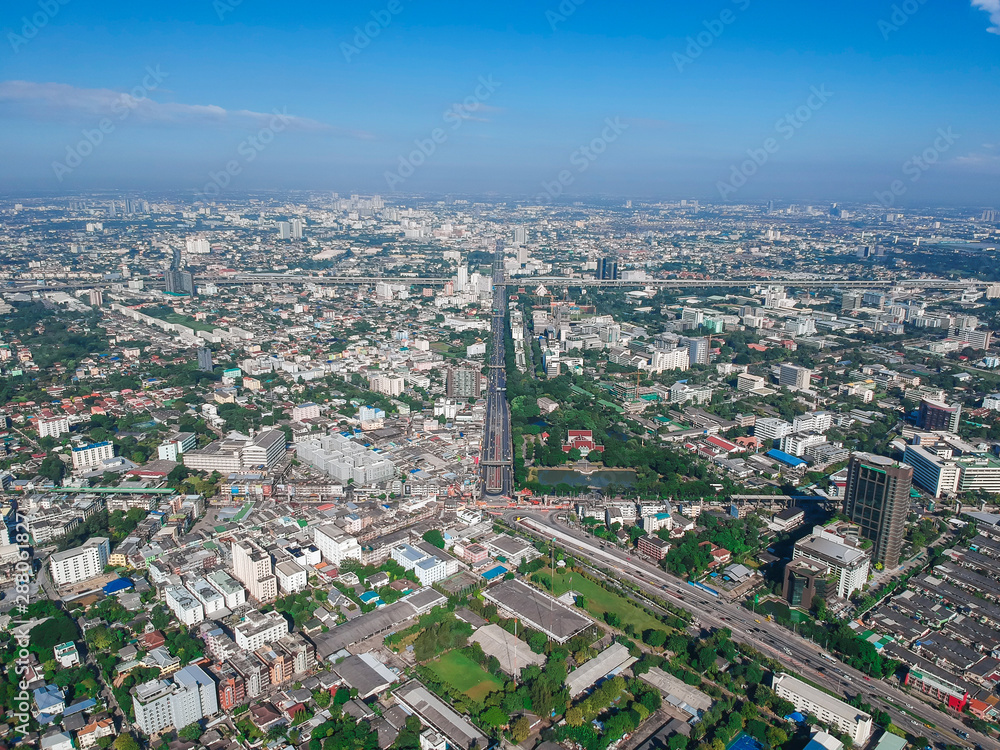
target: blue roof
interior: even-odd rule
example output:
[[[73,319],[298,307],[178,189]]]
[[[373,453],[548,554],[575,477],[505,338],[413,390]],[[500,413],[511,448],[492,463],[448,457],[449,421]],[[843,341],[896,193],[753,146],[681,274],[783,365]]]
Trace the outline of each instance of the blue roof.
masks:
[[[490,581],[507,573],[507,568],[501,565],[498,565],[480,574],[485,580]]]
[[[64,716],[69,716],[84,711],[88,710],[96,706],[96,700],[91,698],[87,698],[71,705],[67,707],[63,713]]]
[[[802,459],[777,449],[771,449],[766,454],[767,456],[790,466],[795,467],[808,463]]]
[[[105,584],[103,588],[104,595],[110,595],[129,589],[133,587],[133,583],[130,579],[124,578],[119,578]]]

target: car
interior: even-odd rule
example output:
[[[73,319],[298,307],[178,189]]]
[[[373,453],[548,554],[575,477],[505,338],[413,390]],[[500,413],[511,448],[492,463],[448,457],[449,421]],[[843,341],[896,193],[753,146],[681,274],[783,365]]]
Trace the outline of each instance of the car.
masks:
[[[962,730],[956,730],[956,734],[964,739],[968,739],[969,737],[969,733]]]

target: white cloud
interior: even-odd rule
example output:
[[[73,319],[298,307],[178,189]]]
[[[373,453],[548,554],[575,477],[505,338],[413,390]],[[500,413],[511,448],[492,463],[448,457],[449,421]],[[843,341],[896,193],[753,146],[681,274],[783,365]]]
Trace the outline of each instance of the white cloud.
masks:
[[[239,128],[266,127],[275,116],[275,112],[258,112],[247,110],[229,110],[216,105],[196,105],[173,102],[160,102],[151,98],[148,91],[141,88],[132,93],[105,89],[88,89],[60,83],[20,81],[0,81],[0,113],[49,120],[75,120],[81,117],[123,119],[126,112],[130,121],[143,124],[230,127]],[[337,128],[309,118],[290,116],[282,111],[287,128],[299,131],[326,132],[367,140],[373,136],[366,132]]]
[[[972,0],[972,6],[980,9],[989,13],[993,26],[989,29],[989,33],[1000,34],[1000,0]]]

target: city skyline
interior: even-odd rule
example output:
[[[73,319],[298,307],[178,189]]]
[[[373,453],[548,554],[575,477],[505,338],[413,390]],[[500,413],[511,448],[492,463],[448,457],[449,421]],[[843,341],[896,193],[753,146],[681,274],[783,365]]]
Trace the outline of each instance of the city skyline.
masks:
[[[500,194],[539,204],[607,195],[652,200],[686,197],[731,203],[767,200],[880,202],[887,206],[997,204],[996,65],[1000,11],[993,0],[951,4],[849,2],[833,7],[766,6],[747,0],[662,7],[614,8],[592,3],[508,4],[501,10],[444,3],[418,8],[400,0],[340,8],[305,8],[306,16],[258,2],[183,2],[139,19],[121,2],[97,10],[73,3],[15,3],[4,20],[4,70],[0,80],[0,132],[4,133],[5,192],[70,193],[92,189],[177,190],[209,201],[242,190],[295,189],[381,192],[388,195]]]

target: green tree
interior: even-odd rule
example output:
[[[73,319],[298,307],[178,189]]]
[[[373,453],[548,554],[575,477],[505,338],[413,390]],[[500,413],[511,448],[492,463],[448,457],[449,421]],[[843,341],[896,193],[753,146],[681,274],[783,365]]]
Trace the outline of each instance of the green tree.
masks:
[[[142,750],[139,744],[131,734],[125,732],[118,735],[113,744],[114,750]]]
[[[445,541],[442,532],[436,529],[431,529],[423,534],[422,539],[426,542],[440,549],[445,549]]]
[[[523,742],[530,736],[530,723],[526,716],[521,716],[515,720],[511,726],[511,736],[515,743],[519,743]]]
[[[202,734],[202,727],[197,723],[192,723],[181,729],[178,733],[178,737],[185,740],[196,742],[199,740]]]

